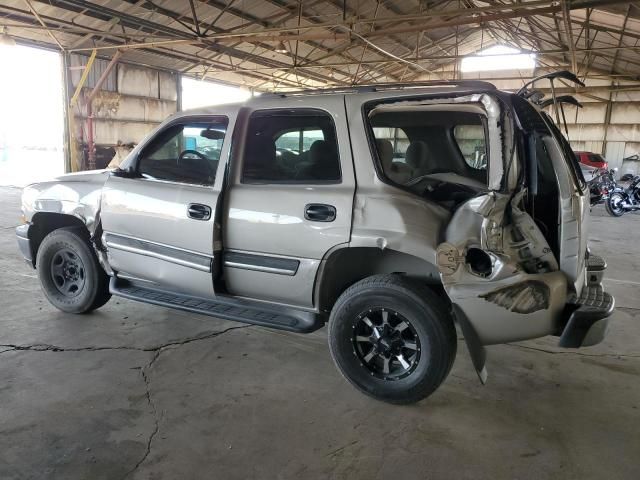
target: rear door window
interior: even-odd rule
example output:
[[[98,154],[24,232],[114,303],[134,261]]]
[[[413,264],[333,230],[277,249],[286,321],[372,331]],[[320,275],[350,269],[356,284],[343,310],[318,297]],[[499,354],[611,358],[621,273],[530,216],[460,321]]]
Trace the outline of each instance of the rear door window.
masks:
[[[341,179],[340,162],[335,127],[330,116],[322,111],[308,110],[267,110],[254,112],[249,120],[248,134],[246,138],[242,177],[242,183],[340,183]]]

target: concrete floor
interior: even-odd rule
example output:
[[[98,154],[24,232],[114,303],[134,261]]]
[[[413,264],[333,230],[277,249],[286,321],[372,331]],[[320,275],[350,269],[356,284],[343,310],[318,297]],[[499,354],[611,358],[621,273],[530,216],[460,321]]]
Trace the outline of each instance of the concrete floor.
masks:
[[[364,397],[343,380],[331,362],[324,329],[311,335],[296,335],[188,314],[114,298],[103,308],[87,317],[63,314],[49,305],[40,291],[36,275],[19,257],[12,227],[19,222],[19,190],[3,188],[0,197],[0,479],[177,479],[352,478],[559,479],[639,479],[640,475],[640,259],[639,250],[640,214],[610,219],[600,207],[593,211],[591,247],[608,259],[606,286],[616,297],[618,306],[605,343],[580,351],[555,349],[555,337],[489,348],[489,384],[480,386],[462,341],[452,374],[431,398],[410,407],[392,406]]]

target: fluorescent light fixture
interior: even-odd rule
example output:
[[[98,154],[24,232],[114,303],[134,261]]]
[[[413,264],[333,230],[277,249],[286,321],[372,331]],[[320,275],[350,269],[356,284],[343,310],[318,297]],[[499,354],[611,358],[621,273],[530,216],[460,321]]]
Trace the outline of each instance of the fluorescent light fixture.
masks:
[[[508,70],[531,70],[535,68],[536,64],[536,55],[532,53],[522,53],[520,50],[510,47],[498,45],[486,49],[474,55],[467,56],[461,60],[461,72],[468,72]]]
[[[283,41],[280,41],[276,47],[275,52],[283,54],[289,53]]]

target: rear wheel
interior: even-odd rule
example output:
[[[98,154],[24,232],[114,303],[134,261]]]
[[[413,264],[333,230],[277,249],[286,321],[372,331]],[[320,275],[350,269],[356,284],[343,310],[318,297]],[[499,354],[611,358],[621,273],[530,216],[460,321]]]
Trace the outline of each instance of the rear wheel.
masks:
[[[455,327],[444,303],[431,289],[412,282],[399,275],[382,275],[371,277],[356,283],[341,295],[333,309],[329,323],[329,344],[334,361],[345,378],[361,391],[377,399],[396,404],[414,403],[428,396],[435,391],[447,376],[454,362],[457,345]]]
[[[618,217],[622,216],[626,212],[622,206],[624,202],[624,196],[620,193],[612,193],[606,201],[605,203],[605,207],[607,211],[611,216]]]
[[[38,249],[36,265],[42,289],[49,302],[57,308],[65,312],[74,313],[85,313],[98,308],[105,304],[111,297],[108,286],[109,278],[100,265],[87,236],[79,227],[67,227],[55,230],[46,236]]]

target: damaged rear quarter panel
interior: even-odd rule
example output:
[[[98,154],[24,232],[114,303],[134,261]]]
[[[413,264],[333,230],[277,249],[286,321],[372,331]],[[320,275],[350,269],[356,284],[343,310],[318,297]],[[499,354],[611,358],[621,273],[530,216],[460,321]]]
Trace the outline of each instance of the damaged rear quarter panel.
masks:
[[[353,226],[350,247],[370,247],[394,250],[415,256],[426,261],[434,266],[433,272],[425,272],[425,276],[438,273],[435,264],[435,254],[442,230],[450,218],[450,214],[446,209],[391,186],[382,184],[376,189],[360,189],[356,194],[353,213]]]
[[[567,291],[567,278],[558,268],[556,260],[536,225],[527,214],[516,207],[521,195],[514,196],[491,193],[471,200],[457,210],[446,231],[446,241],[438,246],[437,263],[444,286],[451,300],[461,308],[475,329],[482,344],[495,344],[544,336],[555,332],[557,322],[565,306]],[[467,258],[469,248],[481,249],[491,261],[490,274],[481,274],[474,271]],[[503,214],[511,201],[511,220],[506,222]]]

